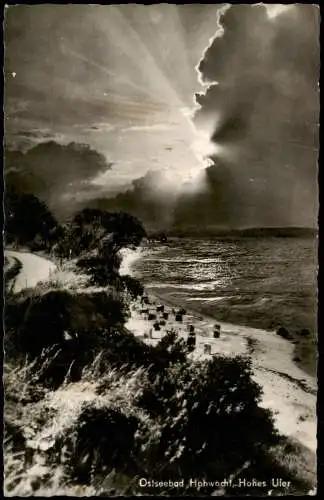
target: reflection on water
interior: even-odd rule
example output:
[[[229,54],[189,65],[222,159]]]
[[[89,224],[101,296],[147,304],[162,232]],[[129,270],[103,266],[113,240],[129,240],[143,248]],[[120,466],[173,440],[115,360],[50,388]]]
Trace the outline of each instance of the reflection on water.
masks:
[[[142,248],[140,259],[132,261],[133,272],[144,281],[148,288],[153,288],[156,293],[200,311],[210,314],[222,320],[272,329],[274,325],[283,324],[291,329],[304,328],[314,329],[316,321],[316,277],[317,255],[316,241],[311,239],[285,238],[244,238],[233,241],[206,240],[185,238],[179,239],[174,238],[166,244],[151,245]]]

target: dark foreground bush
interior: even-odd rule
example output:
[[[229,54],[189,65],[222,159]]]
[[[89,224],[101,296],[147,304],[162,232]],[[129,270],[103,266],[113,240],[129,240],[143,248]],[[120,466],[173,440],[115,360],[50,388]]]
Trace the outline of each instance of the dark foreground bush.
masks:
[[[120,328],[109,332],[105,330],[92,332],[97,339],[101,339],[100,344],[100,351],[101,355],[96,368],[96,372],[99,376],[104,374],[111,369],[118,369],[119,373],[124,374],[140,368],[145,368],[148,377],[150,381],[155,380],[158,373],[161,377],[167,369],[174,364],[178,362],[185,363],[187,353],[185,344],[174,340],[174,334],[170,333],[155,346],[148,345],[128,331],[124,328]]]
[[[81,414],[77,422],[76,436],[70,463],[71,476],[75,481],[87,484],[90,480],[99,486],[107,484],[107,478],[113,471],[123,476],[128,478],[128,486],[135,495],[140,491],[136,478],[145,477],[156,480],[183,479],[188,485],[190,477],[208,480],[219,480],[239,474],[241,467],[246,467],[243,477],[267,477],[279,469],[274,462],[267,458],[269,449],[277,444],[279,439],[274,429],[270,412],[259,407],[260,389],[251,379],[251,368],[248,362],[240,358],[234,359],[216,358],[196,364],[191,361],[172,363],[156,376],[142,371],[137,386],[142,388],[138,394],[130,396],[129,404],[121,403],[118,411],[109,407],[98,409],[90,405]],[[145,494],[168,494],[179,495],[179,491],[160,488],[145,489]],[[115,389],[112,384],[100,388],[100,397],[109,396],[110,402]],[[216,488],[212,486],[205,486],[198,494],[211,494]],[[187,488],[186,494],[198,495],[197,487]],[[227,494],[235,493],[229,488]],[[247,487],[247,494],[252,489]],[[130,417],[129,406],[132,410]]]
[[[107,367],[115,367],[128,371],[142,366],[148,369],[148,373],[153,377],[168,367],[172,363],[185,361],[187,352],[183,342],[177,342],[175,333],[168,333],[154,349],[141,341],[123,327],[127,314],[126,307],[118,296],[114,297],[105,292],[74,294],[67,291],[55,290],[42,295],[29,294],[25,292],[9,301],[6,308],[6,333],[5,347],[7,359],[16,358],[27,355],[30,360],[37,359],[33,367],[39,375],[39,381],[46,382],[53,387],[60,386],[69,371],[71,380],[75,381],[81,378],[83,367],[91,363],[98,354],[102,353],[97,373],[104,373]]]
[[[293,337],[287,329],[283,327],[279,327],[276,332],[277,334],[278,335],[285,339],[289,340],[293,340]]]
[[[62,382],[73,362],[72,379],[77,380],[81,375],[82,367],[91,361],[98,350],[103,348],[106,340],[117,328],[121,328],[126,318],[126,306],[121,300],[105,292],[72,294],[66,291],[57,290],[41,295],[27,294],[11,298],[7,304],[5,320],[6,328],[5,348],[7,359],[21,355],[27,355],[30,360],[37,358],[39,362],[35,364],[35,369],[39,370],[42,365],[42,380],[49,380],[56,386]]]
[[[135,417],[127,417],[120,412],[107,408],[96,409],[96,408],[89,407],[83,410],[77,422],[77,435],[71,464],[74,476],[80,481],[87,484],[91,479],[91,475],[102,474],[113,469],[129,472],[130,467],[132,463],[132,457],[135,446],[135,433],[139,424]]]
[[[20,451],[24,449],[26,445],[26,441],[22,432],[18,425],[14,424],[14,423],[9,421],[5,421],[3,430],[4,432],[3,439],[3,443],[5,447],[9,444],[16,450]]]
[[[16,327],[22,351],[33,356],[37,355],[45,348],[64,342],[66,333],[71,337],[75,338],[83,336],[92,329],[109,328],[124,324],[126,316],[126,307],[121,300],[105,292],[91,293],[79,293],[75,294],[62,290],[55,290],[44,294],[32,295],[11,301],[8,305],[7,310],[6,322],[9,327]]]
[[[193,477],[209,478],[214,477],[227,477],[247,461],[257,457],[270,445],[275,443],[277,439],[270,412],[257,406],[261,396],[260,388],[251,379],[251,367],[248,361],[239,358],[235,360],[223,358],[215,358],[211,360],[197,363],[174,364],[153,382],[146,386],[138,404],[153,417],[162,419],[163,423],[161,437],[157,451],[158,457],[167,456],[169,461],[165,466],[162,477],[179,476],[186,478]],[[156,456],[156,470],[158,474],[159,461]]]
[[[116,494],[143,494],[138,485],[138,478],[145,477],[156,480],[183,479],[188,484],[190,478],[217,480],[233,477],[249,479],[270,480],[273,476],[293,481],[293,488],[288,492],[307,492],[308,478],[299,480],[294,472],[274,459],[273,450],[282,445],[274,429],[271,413],[260,407],[261,389],[251,378],[251,364],[243,358],[231,359],[220,357],[195,363],[186,357],[185,347],[172,332],[155,347],[148,346],[121,327],[114,330],[97,329],[85,332],[84,351],[92,354],[82,363],[89,368],[84,374],[86,392],[91,386],[95,397],[84,400],[85,406],[76,407],[76,417],[68,428],[59,433],[54,452],[50,457],[53,465],[63,464],[60,454],[63,448],[69,450],[64,461],[64,470],[71,482],[78,485],[90,485],[100,492],[114,490]],[[247,488],[225,488],[228,495],[266,495],[270,488],[258,489]],[[73,398],[75,389],[78,400],[80,396],[80,385],[69,384],[63,387],[60,400]],[[211,485],[199,490],[193,486],[180,494],[199,495],[211,495],[216,488]],[[171,491],[167,488],[145,488],[145,494],[159,495],[163,494],[179,496],[178,490]],[[88,366],[97,352],[101,352],[101,362]],[[57,360],[61,353],[52,356],[54,368],[58,369]],[[47,365],[47,378],[51,368]],[[282,449],[282,453],[289,453],[288,449]],[[64,412],[64,405],[59,411]]]

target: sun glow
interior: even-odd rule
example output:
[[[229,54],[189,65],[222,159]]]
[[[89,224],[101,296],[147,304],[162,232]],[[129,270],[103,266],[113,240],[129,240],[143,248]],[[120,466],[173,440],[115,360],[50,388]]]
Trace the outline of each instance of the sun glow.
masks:
[[[160,5],[152,6],[132,6],[131,10],[124,6],[99,7],[90,11],[89,20],[92,24],[98,37],[105,37],[110,53],[113,51],[114,57],[107,58],[103,52],[90,60],[75,47],[64,47],[65,54],[84,63],[97,72],[101,72],[102,80],[96,82],[97,89],[102,87],[101,99],[105,101],[114,121],[112,131],[98,131],[91,136],[97,141],[96,148],[103,150],[106,146],[106,153],[109,160],[117,165],[105,176],[101,176],[100,180],[111,185],[114,177],[131,181],[144,175],[149,171],[161,171],[161,188],[178,191],[188,187],[210,163],[209,156],[218,152],[217,147],[211,143],[206,130],[201,131],[196,129],[192,120],[195,109],[194,95],[201,87],[201,82],[197,78],[197,71],[195,66],[208,42],[218,28],[217,7],[214,11],[214,18],[206,17],[200,30],[190,35],[195,39],[188,46],[188,38],[178,5]],[[108,143],[109,137],[119,136],[112,148]],[[74,87],[74,93],[83,90]],[[133,158],[132,169],[129,168],[129,163]],[[155,155],[159,158],[156,162],[152,161]],[[198,52],[193,56],[192,47]]]
[[[278,16],[287,11],[292,9],[294,5],[276,4],[264,4],[262,3],[258,5],[262,5],[265,6],[268,16],[270,19],[274,19]]]
[[[169,190],[186,189],[210,163],[209,156],[219,151],[210,141],[206,130],[197,130],[192,122],[197,107],[194,99],[195,93],[203,89],[196,67],[210,41],[219,27],[218,12],[221,6],[206,6],[193,30],[191,7],[169,4],[144,5],[133,4],[129,5],[114,5],[78,6],[78,13],[82,18],[82,36],[79,35],[73,6],[63,7],[65,22],[60,25],[55,24],[53,36],[58,43],[43,48],[49,51],[47,72],[35,46],[29,46],[29,65],[25,68],[24,81],[25,85],[41,92],[48,87],[48,78],[55,91],[48,109],[38,109],[38,103],[34,104],[35,112],[54,117],[55,137],[63,137],[62,143],[83,142],[104,154],[112,168],[92,178],[93,191],[121,192],[131,186],[133,181],[147,175],[149,171],[160,172]],[[48,38],[45,28],[36,23],[36,16],[30,18],[30,31],[39,32],[39,37]],[[55,7],[55,13],[49,5],[43,8],[49,19],[54,18],[62,7]],[[63,105],[64,113],[56,113]],[[92,196],[89,190],[83,196]]]

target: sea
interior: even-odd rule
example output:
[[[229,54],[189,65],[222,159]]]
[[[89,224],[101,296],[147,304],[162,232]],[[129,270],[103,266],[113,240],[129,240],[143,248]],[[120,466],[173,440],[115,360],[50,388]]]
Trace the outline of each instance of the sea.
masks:
[[[243,237],[235,239],[195,238],[187,238],[171,238],[165,243],[147,243],[141,246],[135,258],[131,259],[131,274],[142,281],[148,291],[167,301],[180,305],[191,311],[211,316],[220,321],[272,330],[282,326],[293,332],[305,328],[317,334],[317,263],[318,257],[317,238],[279,237]]]

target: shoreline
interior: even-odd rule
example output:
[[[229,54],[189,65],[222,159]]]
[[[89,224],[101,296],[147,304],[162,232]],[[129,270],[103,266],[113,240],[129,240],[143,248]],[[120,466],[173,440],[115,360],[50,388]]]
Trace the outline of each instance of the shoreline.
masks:
[[[289,334],[291,335],[291,339],[285,339],[293,346],[292,355],[292,362],[308,377],[317,378],[317,364],[316,360],[317,344],[316,336],[303,337],[293,330],[289,330]],[[148,294],[155,296],[160,300],[174,307],[182,307],[188,311],[194,316],[207,318],[217,323],[254,331],[262,331],[277,335],[276,330],[246,321],[232,322],[217,318],[217,314],[213,315],[192,306],[191,303],[189,306],[186,301],[168,296],[167,298],[162,294],[157,293],[149,288]]]
[[[235,330],[239,332],[248,334],[262,332],[267,335],[273,336],[277,339],[282,339],[282,344],[286,346],[291,352],[291,363],[296,368],[289,371],[299,372],[301,379],[305,378],[309,380],[313,380],[317,387],[317,375],[310,372],[304,369],[302,361],[298,363],[294,360],[296,353],[296,348],[300,347],[296,343],[296,339],[292,340],[285,339],[279,335],[273,330],[250,325],[247,323],[237,324],[221,320],[219,320],[210,314],[196,310],[195,308],[187,307],[187,304],[168,298],[166,298],[158,293],[152,291],[147,289],[147,295],[160,302],[164,303],[170,307],[175,308],[183,307],[187,311],[189,315],[197,319],[201,318],[212,323],[216,323],[226,328],[230,328],[232,331]]]
[[[196,334],[196,348],[190,356],[194,359],[199,360],[207,359],[214,355],[236,356],[241,355],[249,357],[252,363],[253,380],[263,388],[263,397],[260,405],[274,411],[275,425],[280,433],[292,438],[306,446],[310,450],[315,453],[317,448],[316,427],[316,403],[317,383],[316,379],[299,368],[293,360],[294,344],[271,331],[217,321],[212,317],[187,308],[182,322],[177,322],[171,310],[180,310],[182,306],[160,296],[150,290],[146,290],[145,295],[151,303],[144,307],[139,299],[131,303],[131,316],[125,325],[127,329],[147,343],[157,343],[168,330],[174,329],[180,338],[187,339],[190,324],[194,327]],[[161,313],[156,313],[156,319],[149,320],[142,310],[151,308],[152,312],[158,306],[164,306],[164,311],[170,315],[158,331],[154,331],[153,324],[161,318]],[[214,324],[220,325],[220,338],[214,339],[212,333]],[[210,354],[206,352],[205,344],[210,344]]]

